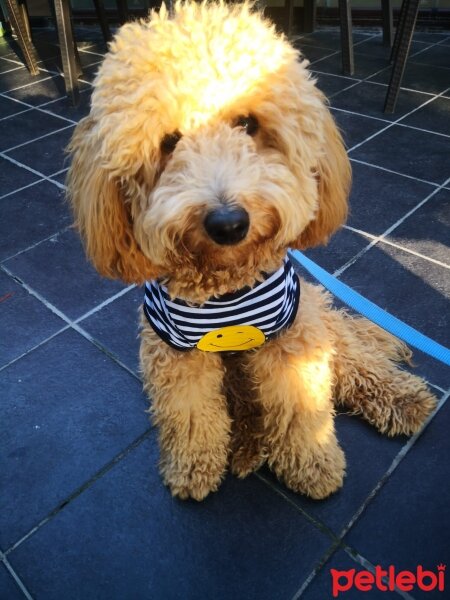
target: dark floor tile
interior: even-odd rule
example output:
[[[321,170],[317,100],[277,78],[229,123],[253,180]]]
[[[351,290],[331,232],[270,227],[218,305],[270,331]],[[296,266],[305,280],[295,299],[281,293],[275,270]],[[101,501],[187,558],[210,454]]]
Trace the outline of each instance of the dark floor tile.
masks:
[[[424,64],[433,66],[438,67],[450,69],[450,54],[447,46],[436,45],[420,53],[415,56],[411,55],[409,60],[413,63]]]
[[[346,455],[347,467],[343,487],[337,492],[328,498],[319,502],[292,492],[283,485],[277,482],[275,478],[265,467],[261,473],[275,485],[280,487],[300,508],[326,525],[338,536],[382,478],[390,466],[392,462],[407,440],[406,436],[398,436],[394,438],[388,438],[379,434],[376,429],[357,417],[340,414],[336,419],[337,438]]]
[[[414,177],[439,184],[444,183],[450,176],[450,165],[448,159],[450,151],[450,138],[446,138],[436,134],[419,131],[394,125],[371,140],[363,144],[350,153],[350,157],[358,159],[368,163],[378,165],[397,172]]]
[[[450,136],[450,98],[444,98],[440,97],[435,99],[409,116],[402,120],[402,124],[409,125],[443,134]]]
[[[345,600],[360,600],[365,597],[371,600],[400,600],[401,596],[395,592],[383,591],[379,591],[374,584],[370,589],[363,592],[357,588],[354,583],[347,591],[339,591],[347,587],[347,583],[352,583],[351,575],[348,576],[336,574],[334,577],[335,584],[333,586],[333,578],[331,573],[331,569],[338,571],[348,571],[354,569],[358,573],[361,571],[366,571],[366,568],[353,560],[346,552],[340,550],[335,553],[319,571],[302,596],[302,600],[327,600],[336,597]]]
[[[123,284],[100,277],[86,259],[77,233],[71,229],[57,235],[28,251],[5,262],[6,267],[19,277],[70,318],[76,319],[122,289]]]
[[[54,102],[43,105],[43,108],[53,114],[61,116],[74,121],[78,121],[89,113],[90,109],[91,91],[93,91],[89,88],[81,92],[79,98],[79,102],[77,106],[74,106],[71,100],[66,96]]]
[[[355,81],[352,79],[347,77],[329,74],[321,73],[316,72],[313,70],[314,66],[311,66],[311,70],[315,79],[317,80],[317,87],[328,97],[330,97],[346,88],[355,84]]]
[[[413,36],[413,40],[419,41],[432,44],[444,42],[450,38],[448,32],[435,32],[419,31],[415,31]]]
[[[316,262],[325,269],[332,273],[347,262],[363,248],[368,245],[369,241],[365,238],[346,229],[342,229],[335,233],[331,238],[327,245],[305,251],[305,254],[312,260]]]
[[[375,74],[388,66],[389,62],[387,59],[364,54],[358,55],[355,54],[355,70],[353,75],[346,75],[349,77],[356,79],[364,79]],[[338,74],[342,74],[342,62],[341,53],[336,54],[318,61],[314,63],[314,68],[319,71]]]
[[[60,183],[60,184],[65,185],[66,183],[66,181],[68,169],[65,169],[65,170],[55,175],[53,175],[52,174],[51,179]]]
[[[23,65],[1,58],[0,59],[0,75],[4,73],[9,72],[13,70],[23,68]]]
[[[436,566],[441,563],[448,564],[448,557],[450,533],[450,521],[447,517],[450,498],[450,489],[448,485],[450,478],[450,438],[448,434],[448,420],[450,416],[450,403],[447,402],[395,471],[388,481],[371,503],[344,540],[374,564],[379,564],[384,567],[393,564],[398,572],[403,569],[415,571],[418,564],[436,573]],[[441,598],[446,594],[423,592],[416,587],[410,593],[415,598]]]
[[[148,428],[147,403],[141,390],[141,384],[74,331],[66,331],[0,373],[2,393],[2,414],[0,442],[2,460],[1,479],[0,543],[6,549],[36,525],[80,486],[130,444]]]
[[[10,555],[11,563],[19,569],[33,597],[45,596],[46,600],[90,598],[102,599],[119,598],[160,598],[166,600],[209,598],[224,600],[231,598],[253,600],[271,600],[291,598],[329,546],[331,541],[312,526],[289,504],[285,502],[253,476],[242,482],[229,476],[217,492],[200,503],[174,500],[163,486],[156,468],[157,453],[154,435],[118,464],[51,521]]]
[[[301,55],[309,61],[314,64],[314,62],[325,57],[333,53],[333,50],[328,49],[315,46],[310,46],[306,45],[302,46],[300,43],[297,47],[301,52]]]
[[[39,176],[23,168],[0,156],[0,195],[4,195],[14,191],[15,190],[23,187],[39,179]]]
[[[0,597],[5,600],[24,600],[25,596],[19,588],[10,574],[4,565],[0,562]]]
[[[388,120],[395,120],[408,113],[430,99],[430,96],[421,93],[402,90],[399,96],[394,115],[386,114],[383,111],[384,104],[387,92],[387,87],[367,82],[362,82],[348,90],[340,92],[333,96],[331,103],[332,106],[354,112],[368,115]],[[317,64],[315,68],[319,69]]]
[[[5,120],[1,121],[1,126],[2,134],[0,138],[0,151],[5,151],[10,148],[17,146],[28,141],[45,135],[68,125],[67,121],[58,118],[42,112],[38,112],[34,110],[30,110]]]
[[[36,85],[40,85],[41,81],[49,78],[49,74],[45,72],[39,72],[36,76],[31,76],[27,68],[23,67],[23,68],[8,72],[0,75],[0,92],[6,93],[21,100],[25,101],[31,92],[26,91],[28,87],[32,87]]]
[[[341,37],[339,29],[329,30],[318,30],[310,34],[302,35],[296,44],[301,47],[304,45],[318,46],[324,48],[335,50],[341,50]],[[355,44],[369,37],[365,34],[353,32],[353,43]]]
[[[144,292],[142,287],[138,287],[127,293],[80,323],[82,327],[123,362],[127,366],[135,372],[139,370],[139,348],[138,329],[140,314],[140,307],[143,301]]]
[[[0,118],[9,117],[17,113],[22,112],[29,110],[26,106],[11,99],[11,100],[3,96],[0,96]],[[1,120],[1,125],[2,130],[7,120]]]
[[[387,245],[377,245],[344,272],[341,279],[351,287],[395,316],[443,345],[448,346],[450,342],[450,329],[448,325],[448,300],[450,296],[450,281],[445,268],[408,253]],[[450,368],[429,357],[416,372],[426,377],[429,381],[446,389],[450,382]]]
[[[369,137],[387,126],[388,124],[384,121],[350,113],[334,109],[336,110],[332,110],[335,119],[343,136],[347,150],[351,148],[355,145],[365,140]]]
[[[67,128],[35,141],[22,146],[7,153],[11,158],[36,170],[45,175],[49,175],[62,169],[68,166],[68,159],[65,153],[65,149],[73,133],[74,126],[68,124],[61,121],[61,125]]]
[[[352,161],[353,181],[350,199],[350,210],[347,224],[353,227],[378,236],[395,223],[435,189],[433,186],[369,166]]]
[[[44,180],[37,184],[0,200],[0,211],[2,215],[0,222],[0,261],[21,251],[68,226],[73,220],[62,190]]]
[[[37,344],[44,340],[57,331],[64,327],[65,323],[46,308],[40,301],[36,299],[4,272],[0,271],[0,368],[32,348]],[[2,400],[4,395],[2,389]]]
[[[407,88],[421,92],[425,92],[431,94],[438,94],[450,87],[450,73],[448,69],[441,68],[429,65],[421,64],[412,61],[412,59],[407,62],[402,82],[402,88]],[[389,68],[371,78],[374,81],[389,84],[391,73],[391,69]],[[402,89],[400,92],[400,98],[405,93]]]
[[[391,233],[387,238],[388,240],[401,245],[409,249],[439,261],[450,266],[450,249],[449,245],[450,223],[450,190],[441,190]]]
[[[52,75],[48,73],[44,73],[45,77],[45,81],[39,81],[40,75],[36,77],[30,82],[30,77],[27,70],[27,82],[32,84],[11,91],[7,95],[27,103],[33,106],[37,106],[55,99],[64,97],[66,94],[63,76],[57,75]],[[83,89],[88,85],[80,83],[80,88]],[[10,86],[10,90],[14,86]],[[1,83],[2,78],[0,78]]]
[[[359,53],[390,60],[391,48],[383,43],[382,35],[381,34],[374,38],[370,38],[354,47],[355,61],[357,61]],[[429,45],[428,43],[416,41],[413,41],[411,45],[410,53],[411,61],[413,53],[426,49]]]

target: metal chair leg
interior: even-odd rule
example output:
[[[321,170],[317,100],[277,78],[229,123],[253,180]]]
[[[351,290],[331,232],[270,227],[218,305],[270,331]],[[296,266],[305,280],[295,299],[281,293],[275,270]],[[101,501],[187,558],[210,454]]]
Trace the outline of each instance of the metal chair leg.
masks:
[[[303,31],[306,33],[310,33],[314,32],[316,24],[316,0],[304,0],[304,20]]]
[[[387,94],[384,107],[384,112],[391,114],[394,112],[399,93],[409,51],[418,14],[420,0],[403,0],[405,7],[405,11],[404,24],[399,36],[397,53],[394,62]]]
[[[103,0],[93,0],[95,8],[100,24],[103,36],[105,43],[109,42],[113,38],[110,31],[108,22],[106,17],[106,13]]]
[[[352,28],[351,7],[350,0],[339,0],[339,9],[341,33],[342,66],[343,74],[354,75],[354,59],[352,35]]]
[[[289,36],[292,34],[293,19],[294,1],[295,0],[286,0],[285,7],[287,15],[286,16],[286,35]]]
[[[76,57],[74,49],[74,43],[69,0],[54,0],[55,12],[59,42],[60,46],[66,92],[76,107],[79,101],[79,90],[77,78],[77,70]]]
[[[128,19],[129,13],[128,15],[128,11],[127,0],[117,0],[117,4],[119,16],[119,20],[121,24],[125,23]]]
[[[392,0],[381,0],[382,12],[383,43],[386,46],[391,47],[393,38],[393,15]]]
[[[31,75],[35,76],[39,73],[38,62],[36,52],[29,36],[29,34],[22,10],[19,5],[17,0],[6,0],[6,7],[11,24],[17,36],[19,45],[24,56],[26,64],[29,70]]]
[[[390,58],[390,63],[394,62],[398,51],[399,41],[402,37],[402,32],[404,28],[405,19],[406,13],[406,2],[402,2],[400,9],[395,35],[391,51]]]

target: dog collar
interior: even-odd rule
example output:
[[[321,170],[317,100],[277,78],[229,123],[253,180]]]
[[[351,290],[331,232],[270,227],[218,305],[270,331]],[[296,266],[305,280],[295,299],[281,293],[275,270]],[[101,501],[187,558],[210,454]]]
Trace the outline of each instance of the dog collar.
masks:
[[[277,271],[266,275],[265,279],[251,288],[245,288],[233,293],[211,298],[202,305],[191,305],[178,298],[170,298],[166,287],[159,280],[153,280],[146,283],[145,290],[144,313],[155,332],[171,347],[184,351],[195,348],[209,352],[236,352],[258,347],[292,324],[297,312],[300,293],[299,281],[289,260],[286,256],[282,265]]]

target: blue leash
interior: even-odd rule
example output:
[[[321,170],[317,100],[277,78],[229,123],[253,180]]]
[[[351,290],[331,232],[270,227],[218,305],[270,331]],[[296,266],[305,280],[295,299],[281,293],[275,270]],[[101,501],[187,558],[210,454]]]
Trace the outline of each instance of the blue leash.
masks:
[[[290,257],[302,266],[334,295],[358,312],[395,336],[425,353],[450,366],[450,350],[414,329],[379,307],[330,274],[297,250],[289,250]]]

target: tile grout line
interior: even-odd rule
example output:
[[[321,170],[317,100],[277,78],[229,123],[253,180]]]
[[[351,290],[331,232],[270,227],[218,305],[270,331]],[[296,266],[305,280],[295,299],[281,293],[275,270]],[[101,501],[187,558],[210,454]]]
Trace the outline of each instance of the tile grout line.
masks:
[[[6,550],[4,552],[4,558],[7,559],[7,556],[16,550],[19,546],[33,535],[45,525],[54,517],[62,511],[102,477],[108,473],[112,468],[132,452],[136,448],[149,437],[154,428],[151,424],[147,429],[116,455],[99,469],[88,479],[84,483],[79,486],[54,508],[30,530]]]
[[[42,178],[27,185],[20,188],[18,188],[12,191],[0,196],[0,200],[1,200],[16,193],[24,190],[30,187],[32,187],[36,185],[45,181],[47,180],[44,178]]]
[[[6,257],[0,260],[0,264],[5,262],[39,246],[39,245],[52,239],[64,233],[74,226],[70,224],[61,229],[43,238],[31,245],[19,251],[12,255]]]
[[[23,358],[30,354],[30,353],[44,345],[62,333],[70,329],[70,325],[66,325],[48,337],[38,343],[10,361],[0,367],[0,373],[8,368]]]
[[[420,430],[413,435],[403,446],[394,458],[390,466],[358,509],[357,509],[339,535],[341,542],[364,512],[368,506],[392,475],[402,461],[408,454],[411,449],[426,430],[430,424],[443,407],[450,395],[450,387],[441,398],[438,403],[434,411],[428,416]]]
[[[5,554],[2,560],[3,563],[10,575],[14,580],[16,584],[22,592],[27,599],[28,600],[33,600],[32,596],[31,596],[26,587],[14,569],[9,562]]]
[[[50,176],[46,176],[46,175],[32,168],[27,165],[16,160],[10,156],[7,155],[0,151],[0,158],[7,160],[15,165],[28,171],[39,177],[42,180],[48,181],[54,185],[61,189],[65,189],[65,185],[61,184],[55,180],[50,179]],[[28,185],[24,187],[29,187]],[[36,183],[38,182],[33,182]],[[18,190],[13,190],[16,191]]]
[[[363,556],[358,552],[346,544],[342,545],[342,549],[353,561],[362,566],[367,570],[374,573],[375,572],[375,568],[374,564]],[[414,600],[414,597],[404,591],[395,588],[394,590],[398,595],[406,600]],[[385,580],[387,578],[382,578]]]
[[[285,493],[283,489],[275,485],[257,470],[253,475],[267,486],[271,490],[282,498],[299,512],[308,522],[322,533],[330,538],[330,542],[335,543],[340,543],[340,539],[338,535],[334,533],[332,529],[319,519],[306,511]]]
[[[343,228],[355,233],[359,234],[372,240],[377,240],[384,244],[388,245],[425,260],[447,269],[450,269],[450,265],[442,262],[438,260],[427,256],[396,243],[389,241],[386,239],[377,239],[379,237],[359,229],[357,229],[347,225],[344,225]]]
[[[340,547],[340,543],[334,543],[327,549],[311,572],[291,599],[292,600],[298,600],[304,593],[328,561],[338,551]]]
[[[421,436],[431,422],[438,413],[450,395],[450,388],[441,398],[435,410],[427,419],[419,432],[413,435],[397,454],[388,469],[384,474],[359,508],[353,515],[348,524],[344,527],[339,536],[339,542],[335,547],[334,551],[341,549],[347,552],[348,546],[343,540],[353,525],[359,518],[372,500],[378,493],[403,459]],[[298,600],[309,586],[315,578],[323,564],[319,568],[315,567],[292,599],[293,600]],[[409,600],[414,600],[410,595],[402,596]],[[397,589],[396,592],[402,595]],[[356,559],[350,554],[351,558]]]
[[[352,157],[348,157],[350,161],[390,173],[422,183],[435,187],[440,187],[446,184],[440,184],[426,180],[422,179],[397,171],[378,165]]]
[[[434,95],[423,103],[418,106],[389,124],[384,128],[375,133],[370,136],[365,140],[361,142],[356,144],[348,150],[348,154],[358,148],[362,145],[388,130],[396,125],[401,124],[400,122],[404,119],[408,117],[432,102],[437,98],[441,97],[448,90],[444,90],[439,94]]]
[[[31,295],[41,302],[45,307],[58,317],[72,329],[74,330],[112,360],[135,379],[141,382],[140,377],[126,365],[113,353],[105,347],[85,330],[78,325],[78,320],[71,320],[61,311],[17,276],[12,273],[4,264],[0,264],[0,271],[2,271],[12,278],[20,285]],[[110,302],[113,302],[117,294],[110,298]],[[106,306],[107,302],[103,302],[102,307]],[[119,297],[125,292],[121,290]],[[92,315],[95,311],[90,311],[89,314]],[[81,316],[85,318],[86,314]]]
[[[381,241],[407,219],[427,202],[435,195],[444,188],[444,186],[450,179],[450,178],[443,184],[436,188],[413,208],[402,216],[400,219],[388,228],[379,236],[345,263],[332,274],[336,277],[340,277],[344,271],[354,264],[374,246],[380,241]]]
[[[3,150],[1,151],[2,155],[27,145],[46,138],[57,133],[59,133],[73,127],[77,122],[71,122],[70,124],[50,132],[24,142]],[[46,111],[41,111],[44,112]]]

